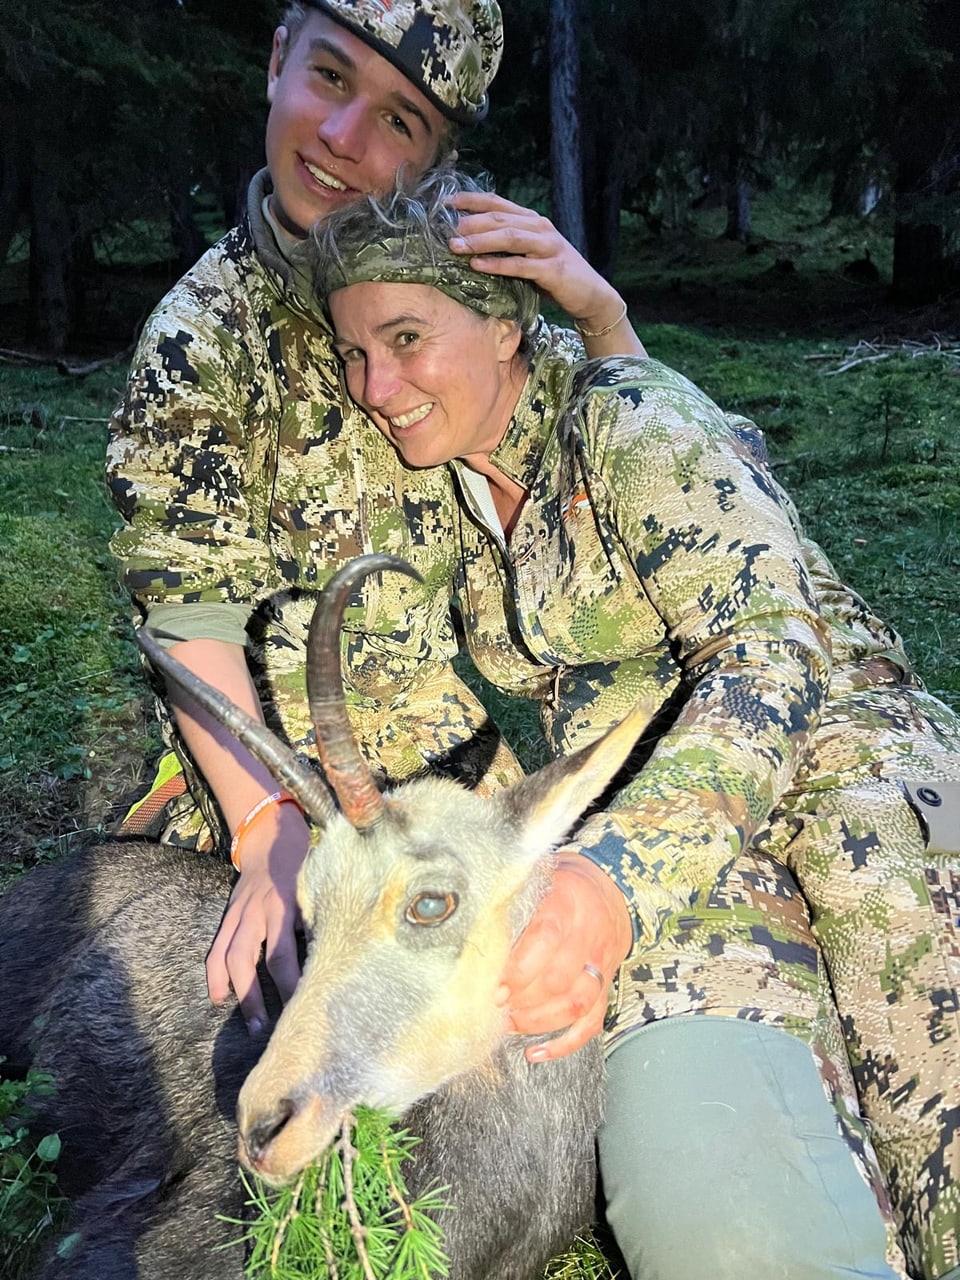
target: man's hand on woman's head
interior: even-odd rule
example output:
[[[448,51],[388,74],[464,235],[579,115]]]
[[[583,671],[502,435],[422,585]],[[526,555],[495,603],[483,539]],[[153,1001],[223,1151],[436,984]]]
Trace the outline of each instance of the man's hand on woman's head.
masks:
[[[583,336],[588,356],[596,357],[615,354],[645,356],[645,350],[625,317],[623,301],[614,287],[590,265],[545,216],[493,193],[460,192],[451,203],[460,212],[459,235],[450,241],[451,251],[469,256],[472,268],[489,274],[514,276],[528,280],[572,318],[579,327],[596,335],[610,327],[602,336]]]
[[[578,853],[566,851],[560,853],[550,890],[512,950],[503,973],[498,999],[508,1007],[511,1029],[522,1034],[543,1034],[567,1028],[556,1038],[527,1050],[528,1060],[535,1062],[558,1058],[576,1050],[602,1029],[610,983],[632,944],[633,932],[627,904],[618,887],[599,867]]]

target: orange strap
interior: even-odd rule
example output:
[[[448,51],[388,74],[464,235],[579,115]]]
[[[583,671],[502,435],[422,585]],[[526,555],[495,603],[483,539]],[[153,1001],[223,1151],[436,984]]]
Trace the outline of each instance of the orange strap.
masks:
[[[238,872],[242,869],[239,854],[242,839],[259,815],[270,806],[274,804],[280,805],[288,803],[296,805],[302,813],[302,807],[295,797],[286,792],[278,790],[257,802],[241,820],[237,826],[232,838],[229,852],[231,863]]]

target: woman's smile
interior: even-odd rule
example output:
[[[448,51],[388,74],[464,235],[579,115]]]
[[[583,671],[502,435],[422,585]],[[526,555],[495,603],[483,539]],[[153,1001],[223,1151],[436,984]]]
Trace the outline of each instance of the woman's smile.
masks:
[[[432,402],[428,402],[408,412],[398,415],[392,415],[386,418],[391,430],[398,431],[405,431],[421,423],[430,413],[434,406]]]

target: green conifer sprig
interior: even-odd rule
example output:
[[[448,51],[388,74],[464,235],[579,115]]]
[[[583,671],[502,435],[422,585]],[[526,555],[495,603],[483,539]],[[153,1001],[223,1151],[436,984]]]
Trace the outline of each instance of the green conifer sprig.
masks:
[[[446,1206],[442,1188],[431,1188],[413,1200],[408,1195],[400,1167],[411,1158],[418,1139],[392,1126],[389,1116],[375,1110],[358,1109],[355,1115],[348,1115],[337,1139],[318,1161],[306,1169],[292,1186],[277,1191],[266,1187],[257,1178],[244,1175],[250,1220],[238,1223],[246,1229],[238,1242],[248,1247],[247,1276],[254,1280],[312,1280],[319,1274],[337,1280],[441,1280],[449,1274],[449,1262],[443,1250],[442,1230],[435,1218]]]
[[[330,1280],[442,1280],[449,1275],[449,1263],[443,1248],[443,1233],[436,1218],[447,1206],[443,1188],[433,1187],[411,1201],[402,1174],[402,1165],[412,1157],[419,1139],[395,1127],[386,1113],[363,1108],[347,1116],[336,1141],[316,1163],[308,1167],[292,1186],[276,1191],[254,1177],[242,1175],[248,1194],[248,1220],[236,1224],[246,1229],[238,1242],[249,1247],[245,1273],[252,1280],[312,1280],[321,1275]],[[543,1280],[615,1280],[616,1274],[589,1231],[572,1242],[570,1248],[550,1263]]]

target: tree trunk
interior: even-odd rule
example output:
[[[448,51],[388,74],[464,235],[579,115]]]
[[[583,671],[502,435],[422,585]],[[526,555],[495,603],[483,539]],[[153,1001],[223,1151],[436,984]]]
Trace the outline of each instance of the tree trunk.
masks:
[[[13,101],[3,100],[0,104],[0,136],[5,140],[0,152],[0,265],[6,261],[11,241],[18,229],[24,205],[26,156],[23,144],[23,130],[18,126],[22,120],[22,104],[18,107]]]
[[[71,230],[58,179],[58,167],[62,157],[54,143],[39,130],[33,136],[29,183],[30,211],[30,274],[31,336],[39,347],[56,355],[64,353],[71,328]]]
[[[614,95],[607,95],[582,121],[583,180],[584,184],[585,228],[589,261],[608,280],[614,272],[619,244],[620,221],[623,187],[623,147],[610,145],[609,138],[621,136],[622,122],[619,117],[622,105]]]
[[[912,192],[898,192],[895,224],[892,292],[895,301],[912,306],[935,302],[945,294],[960,288],[960,193],[933,195],[928,194],[932,182],[922,196]]]
[[[195,218],[193,198],[188,178],[174,176],[171,180],[171,188],[168,193],[169,218],[171,238],[178,269],[182,273],[190,269],[205,251],[208,246]]]
[[[829,219],[845,216],[867,217],[877,208],[885,194],[882,175],[874,165],[868,162],[857,152],[839,159],[834,169],[831,190]]]
[[[256,170],[249,165],[241,166],[222,164],[219,170],[219,181],[220,201],[223,212],[225,226],[230,227],[241,222],[246,212],[248,188]]]
[[[748,183],[740,176],[727,183],[727,221],[724,233],[725,238],[745,243],[749,242],[752,232],[751,203],[751,192]]]
[[[566,239],[585,255],[587,250],[584,209],[581,140],[579,109],[579,51],[577,37],[576,0],[550,0],[550,41],[551,159],[552,205],[554,222]]]

